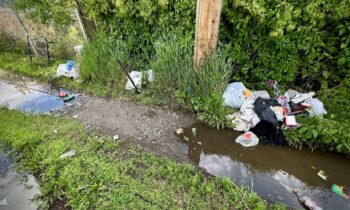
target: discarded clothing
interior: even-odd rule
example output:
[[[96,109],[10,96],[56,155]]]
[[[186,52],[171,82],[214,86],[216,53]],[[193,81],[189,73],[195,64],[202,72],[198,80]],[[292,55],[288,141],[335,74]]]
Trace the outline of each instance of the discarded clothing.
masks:
[[[313,99],[309,99],[304,102],[311,105],[310,112],[309,112],[311,117],[314,116],[320,116],[324,114],[327,114],[327,112],[324,108],[324,106],[322,102],[316,98],[311,98]]]
[[[240,112],[232,114],[227,116],[228,119],[232,120],[233,124],[235,124],[234,130],[241,131],[247,131],[251,128],[253,127],[261,121],[254,111],[254,101],[257,99],[253,96],[252,96],[247,99],[244,102],[240,109]]]
[[[225,105],[234,108],[239,108],[243,105],[245,98],[244,93],[243,91],[247,89],[242,82],[235,82],[229,84],[224,92],[223,96]]]
[[[259,140],[257,136],[252,132],[247,132],[241,135],[236,138],[235,142],[240,144],[245,147],[251,147],[256,146],[259,142]]]

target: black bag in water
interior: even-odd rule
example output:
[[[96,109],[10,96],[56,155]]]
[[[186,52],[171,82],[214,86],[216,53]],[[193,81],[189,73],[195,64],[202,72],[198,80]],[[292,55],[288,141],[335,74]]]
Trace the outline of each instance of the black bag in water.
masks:
[[[259,138],[264,137],[267,139],[270,144],[274,144],[283,146],[285,144],[285,140],[283,132],[281,129],[281,125],[280,125],[274,112],[270,107],[271,106],[280,106],[280,104],[274,99],[267,99],[259,97],[254,103],[254,110],[260,119],[261,121],[255,127],[251,129],[252,132],[256,134]]]

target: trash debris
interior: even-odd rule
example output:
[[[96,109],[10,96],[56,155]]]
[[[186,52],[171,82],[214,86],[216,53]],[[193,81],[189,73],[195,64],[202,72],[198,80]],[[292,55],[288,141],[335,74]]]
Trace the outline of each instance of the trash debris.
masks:
[[[118,140],[119,139],[119,135],[114,135],[113,138],[113,140]]]
[[[283,122],[284,116],[285,116],[285,112],[283,108],[279,106],[272,106],[274,107],[270,107],[273,112],[275,113],[276,117],[279,122]]]
[[[4,198],[3,200],[0,200],[0,206],[8,206],[8,198]]]
[[[224,92],[223,96],[225,105],[234,108],[239,108],[243,105],[245,98],[243,91],[247,89],[243,84],[242,82],[235,82],[229,84]]]
[[[257,98],[259,97],[263,98],[270,99],[270,96],[268,92],[264,90],[261,90],[257,91],[253,91],[253,95]]]
[[[132,71],[129,75],[132,80],[137,88],[140,89],[142,85],[142,83],[143,73],[140,71]],[[150,68],[146,73],[148,82],[152,82],[153,80],[153,72]],[[134,90],[135,88],[129,78],[125,86],[125,89],[128,90]]]
[[[197,133],[196,134],[197,129],[196,128],[192,128],[192,133],[195,137]]]
[[[254,109],[256,113],[260,119],[268,122],[272,124],[273,126],[277,128],[279,125],[276,116],[274,112],[270,107],[279,105],[277,101],[274,99],[266,99],[259,97],[254,103]]]
[[[196,142],[198,145],[202,145],[202,142],[198,141]]]
[[[245,147],[251,147],[256,146],[259,142],[259,140],[257,136],[252,132],[249,131],[241,135],[236,138],[235,142],[240,144]]]
[[[297,126],[298,124],[296,120],[295,116],[291,115],[287,115],[285,118],[285,125],[293,127]]]
[[[277,81],[269,79],[266,83],[270,86],[273,87],[274,92],[275,96],[280,96],[281,94],[279,89],[279,85],[278,85]]]
[[[316,98],[311,98],[313,99],[308,99],[304,102],[311,105],[310,110],[310,114],[311,118],[313,116],[320,116],[326,114],[327,114],[327,112],[324,108],[324,107],[323,103]]]
[[[67,95],[63,97],[63,99],[64,103],[66,103],[73,100],[75,97],[75,95],[71,94],[72,95]]]
[[[58,93],[58,97],[63,98],[66,96],[67,96],[67,92],[63,91],[61,91]]]
[[[328,177],[323,170],[320,170],[317,174],[319,177],[326,181],[327,181],[327,177]]]
[[[310,210],[324,210],[319,206],[318,205],[318,204],[309,197],[301,194],[299,190],[293,190],[293,191],[297,196],[299,201],[303,204]]]
[[[73,118],[76,119],[78,118],[78,115],[73,115]]]
[[[183,132],[184,132],[182,128],[178,128],[176,131],[176,134],[179,135],[183,134]]]
[[[70,150],[72,151],[69,151],[63,154],[58,158],[60,158],[63,159],[61,158],[72,157],[76,155],[76,151],[74,150]]]
[[[350,198],[350,194],[346,193],[347,189],[345,187],[334,184],[332,186],[332,191],[338,195],[346,199],[349,199]]]
[[[246,99],[250,97],[252,95],[252,91],[248,90],[250,89],[245,89],[243,92],[244,95]]]
[[[186,141],[187,141],[191,140],[186,136],[185,136],[182,138]]]
[[[59,64],[58,68],[56,73],[57,77],[64,76],[64,77],[68,77],[75,80],[79,77],[79,73],[78,70],[75,65],[73,61],[68,61],[67,64]]]
[[[292,89],[288,90],[285,94],[285,95],[289,100],[295,104],[296,104],[306,101],[307,99],[311,99],[315,94],[315,92],[304,93],[300,93],[294,90],[290,90]]]
[[[254,103],[256,99],[256,98],[253,94],[252,96],[245,100],[240,109],[240,112],[229,115],[226,115],[227,119],[232,120],[232,123],[235,125],[234,130],[247,132],[251,128],[255,126],[260,122],[259,118],[256,114],[254,110]]]

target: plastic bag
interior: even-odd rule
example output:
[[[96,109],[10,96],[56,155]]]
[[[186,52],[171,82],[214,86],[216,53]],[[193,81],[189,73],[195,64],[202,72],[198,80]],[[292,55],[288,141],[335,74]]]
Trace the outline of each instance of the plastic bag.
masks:
[[[240,108],[244,102],[245,99],[244,92],[243,92],[246,88],[242,82],[235,82],[229,84],[224,92],[223,96],[224,100],[224,104],[233,108]]]
[[[316,98],[311,98],[313,99],[309,99],[305,101],[307,103],[311,105],[310,115],[311,117],[316,115],[317,116],[325,114],[327,114],[327,112],[324,108],[324,106],[322,102]]]
[[[259,143],[259,139],[258,138],[254,133],[249,131],[250,132],[247,132],[241,135],[236,138],[235,142],[240,144],[245,147],[251,147],[255,146]]]
[[[137,88],[141,88],[142,80],[142,72],[138,71],[133,71],[129,74],[134,83]],[[134,87],[130,80],[128,78],[128,80],[125,87],[126,90],[133,90],[134,88]]]

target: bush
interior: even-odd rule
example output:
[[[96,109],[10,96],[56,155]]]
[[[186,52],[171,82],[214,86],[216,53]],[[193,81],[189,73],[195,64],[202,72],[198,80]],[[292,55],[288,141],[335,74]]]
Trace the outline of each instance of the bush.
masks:
[[[102,84],[108,87],[120,87],[125,84],[125,77],[122,70],[121,71],[121,66],[117,65],[116,62],[118,60],[124,64],[126,64],[130,55],[127,47],[125,42],[119,39],[108,38],[102,35],[100,35],[98,39],[90,43],[86,43],[84,47],[83,53],[83,57],[81,65],[81,78],[86,82],[97,83]]]

